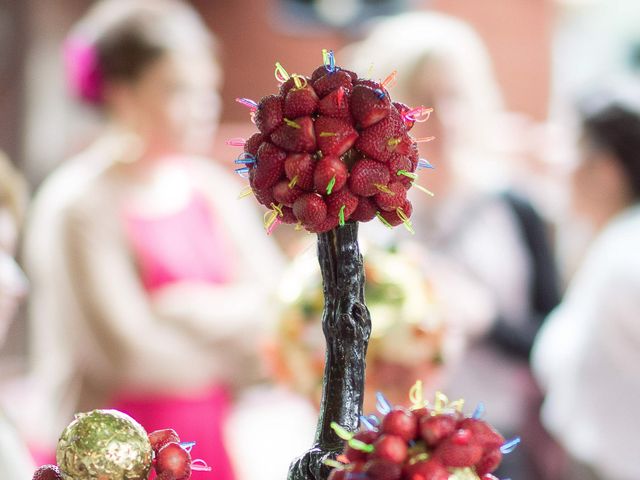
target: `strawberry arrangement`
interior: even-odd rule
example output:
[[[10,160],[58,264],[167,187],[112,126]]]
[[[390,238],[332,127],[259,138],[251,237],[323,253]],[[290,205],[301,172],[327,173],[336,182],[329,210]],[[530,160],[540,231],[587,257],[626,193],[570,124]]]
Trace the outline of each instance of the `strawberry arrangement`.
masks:
[[[419,158],[417,143],[432,138],[414,139],[408,133],[416,121],[426,121],[432,109],[423,106],[412,108],[391,100],[387,89],[395,78],[395,72],[381,82],[359,77],[356,73],[337,67],[334,62],[333,52],[324,50],[324,64],[316,69],[310,77],[296,74],[290,75],[276,62],[276,77],[281,83],[278,94],[267,95],[257,102],[244,98],[236,100],[251,109],[252,119],[259,131],[246,140],[234,139],[227,143],[244,147],[244,151],[235,161],[242,166],[235,171],[249,178],[251,190],[258,201],[271,211],[265,217],[265,226],[269,234],[279,223],[294,224],[313,233],[327,232],[350,221],[366,222],[376,218],[389,227],[403,224],[411,231],[412,204],[407,197],[407,191],[415,184],[417,168],[431,166],[426,160]]]
[[[499,467],[503,454],[510,452],[519,442],[519,438],[508,442],[486,422],[480,419],[482,408],[478,407],[472,416],[465,416],[462,412],[463,401],[450,402],[443,394],[437,393],[435,404],[428,404],[419,398],[410,409],[391,406],[382,395],[378,393],[378,409],[384,414],[380,420],[377,416],[361,417],[361,431],[352,434],[335,423],[331,426],[346,443],[343,454],[338,457],[338,461],[326,461],[334,467],[328,480],[498,480],[492,473]],[[412,397],[418,395],[422,388],[419,381],[412,390]]]

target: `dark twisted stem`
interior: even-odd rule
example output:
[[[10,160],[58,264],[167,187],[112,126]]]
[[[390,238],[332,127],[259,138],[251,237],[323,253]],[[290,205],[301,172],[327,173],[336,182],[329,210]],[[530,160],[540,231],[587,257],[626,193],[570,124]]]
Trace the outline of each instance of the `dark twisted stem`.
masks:
[[[344,226],[318,235],[318,256],[323,278],[324,299],[323,328],[327,348],[320,413],[314,446],[307,452],[292,463],[287,480],[326,480],[331,470],[322,463],[329,458],[333,458],[342,451],[343,443],[330,426],[333,421],[353,432],[357,429],[362,408],[364,391],[365,357],[371,329],[370,316],[364,302],[364,269],[357,239],[358,223],[348,223]]]

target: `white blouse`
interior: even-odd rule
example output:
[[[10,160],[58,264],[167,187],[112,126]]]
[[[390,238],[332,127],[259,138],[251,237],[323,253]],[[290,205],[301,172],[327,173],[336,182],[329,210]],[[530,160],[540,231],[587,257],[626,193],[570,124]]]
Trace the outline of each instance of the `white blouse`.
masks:
[[[640,413],[637,408],[640,403],[640,206],[635,206],[622,213],[608,225],[592,246],[583,265],[574,278],[562,303],[550,316],[538,336],[532,355],[533,367],[539,381],[547,393],[542,414],[544,423],[574,458],[591,466],[607,480],[636,480],[640,478]]]

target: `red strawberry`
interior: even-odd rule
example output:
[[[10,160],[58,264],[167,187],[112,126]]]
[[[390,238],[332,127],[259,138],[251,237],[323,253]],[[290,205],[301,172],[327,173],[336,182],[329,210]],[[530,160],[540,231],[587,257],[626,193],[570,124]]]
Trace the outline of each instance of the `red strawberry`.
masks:
[[[400,437],[393,435],[388,435],[384,434],[378,438],[374,445],[375,449],[373,453],[371,454],[372,458],[382,458],[400,464],[407,458],[407,442]]]
[[[419,432],[419,424],[423,417],[427,417],[430,416],[430,412],[429,408],[425,407],[423,407],[418,409],[412,410],[412,411],[415,417],[417,418],[418,422],[418,434]]]
[[[311,81],[312,83],[328,73],[328,71],[324,65],[321,65],[314,70],[311,76]]]
[[[323,195],[329,194],[328,190],[335,191],[341,190],[347,182],[348,172],[347,168],[344,162],[335,156],[326,156],[317,162],[314,174],[314,184],[317,192]]]
[[[296,118],[294,121],[289,120],[285,120],[285,123],[277,128],[271,135],[271,141],[278,146],[289,152],[313,152],[316,147],[316,142],[314,130],[314,123],[310,116]]]
[[[287,81],[280,85],[279,92],[282,98],[285,98],[288,92],[292,89],[297,87],[293,74]],[[304,85],[306,80],[307,85],[311,83],[311,78],[304,76],[300,76],[296,74],[298,78],[302,85]]]
[[[383,162],[387,162],[394,153],[407,153],[411,144],[411,140],[405,132],[405,129],[401,119],[397,114],[392,114],[370,127],[362,131],[355,143],[356,148],[364,155],[376,160]]]
[[[179,443],[180,439],[175,430],[171,429],[164,429],[162,430],[157,430],[150,433],[148,435],[149,440],[153,449],[156,453],[165,445],[171,442]]]
[[[342,87],[337,88],[323,98],[319,103],[318,107],[318,111],[321,115],[338,118],[346,118],[350,116],[348,92]]]
[[[311,233],[322,233],[327,232],[339,226],[339,219],[334,216],[330,217],[328,214],[324,221],[319,224],[315,225],[305,226],[306,229]]]
[[[393,211],[402,206],[406,199],[406,190],[403,184],[398,181],[391,181],[386,188],[390,191],[379,191],[375,196],[375,201],[381,210],[388,211]]]
[[[381,433],[396,435],[409,442],[415,439],[418,431],[418,427],[416,418],[411,411],[401,408],[395,408],[384,417],[381,426]]]
[[[284,168],[288,179],[292,181],[295,179],[295,185],[300,188],[308,191],[313,189],[313,178],[316,162],[310,154],[306,153],[292,153],[287,156],[285,161]]]
[[[313,114],[317,110],[319,100],[317,94],[310,85],[307,85],[302,88],[295,87],[290,89],[286,95],[284,103],[284,116],[288,118],[294,118],[306,116]]]
[[[286,152],[268,142],[264,142],[257,151],[257,162],[250,169],[249,175],[251,187],[253,188],[254,192],[267,189],[273,186],[282,176],[284,172],[284,162],[286,158]]]
[[[347,73],[351,78],[353,83],[354,82],[357,80],[358,80],[358,75],[354,72],[340,67],[340,70]]]
[[[367,457],[367,453],[357,450],[347,445],[343,453],[350,462],[362,462],[366,461]],[[365,430],[359,432],[354,435],[354,439],[370,445],[374,443],[379,436],[378,432]]]
[[[380,211],[380,214],[385,220],[388,223],[392,226],[396,226],[405,223],[400,213],[400,209],[406,218],[410,218],[412,213],[412,205],[410,201],[406,198],[402,206],[393,211]]]
[[[387,166],[376,161],[363,158],[355,163],[351,170],[349,178],[349,187],[354,194],[362,196],[372,196],[380,193],[379,186],[386,186],[389,182],[390,175]]]
[[[268,135],[283,122],[283,105],[282,98],[277,95],[268,95],[270,96],[263,97],[258,104],[254,117],[255,124],[263,135]]]
[[[483,451],[482,447],[477,443],[473,441],[470,430],[460,429],[450,436],[444,439],[436,448],[433,454],[434,458],[437,458],[444,465],[450,467],[471,467],[480,461],[482,457]]]
[[[171,442],[160,449],[156,458],[156,463],[155,468],[159,475],[163,474],[163,472],[167,472],[171,473],[174,480],[188,480],[191,475],[191,457],[189,453],[177,443]]]
[[[363,85],[373,89],[380,89],[387,93],[380,83],[370,79],[362,78],[358,78],[355,82],[354,80],[354,85]]]
[[[429,460],[416,462],[412,465],[407,465],[403,470],[403,477],[407,480],[448,480],[450,473],[437,459],[430,459]]]
[[[364,467],[364,471],[367,475],[366,478],[372,480],[400,480],[402,472],[401,466],[388,460],[380,458],[374,458],[367,462]]]
[[[315,131],[318,147],[324,155],[333,155],[340,156],[352,147],[358,137],[358,133],[353,127],[350,121],[324,116],[319,116],[315,122]]]
[[[275,200],[273,196],[272,188],[266,188],[262,190],[253,190],[254,195],[259,203],[271,209],[271,204],[276,204]]]
[[[281,208],[283,215],[279,218],[282,223],[289,224],[297,224],[298,220],[293,212],[293,209],[289,207],[285,206],[281,207]]]
[[[475,441],[481,445],[486,450],[490,450],[498,448],[505,443],[505,439],[486,422],[480,419],[466,418],[458,423],[458,428],[466,429],[472,432]]]
[[[405,104],[401,102],[392,102],[392,104],[400,115],[404,122],[405,126],[409,131],[414,125],[415,121],[407,119],[405,116],[411,109],[410,107]]]
[[[390,102],[389,97],[380,90],[377,91],[364,85],[356,85],[351,92],[350,101],[350,110],[358,128],[367,128],[377,123],[388,116],[390,112]]]
[[[337,70],[333,72],[328,72],[313,82],[313,87],[320,98],[321,98],[328,94],[332,91],[340,87],[344,87],[346,91],[350,91],[352,87],[352,83],[351,76],[347,73],[341,70]]]
[[[306,226],[311,226],[318,225],[325,220],[327,213],[327,207],[324,201],[320,195],[313,193],[308,193],[300,196],[293,204],[293,211],[297,219],[302,222]]]
[[[247,140],[244,146],[244,151],[254,156],[255,157],[260,146],[265,139],[264,135],[258,132],[256,132]]]
[[[274,200],[278,203],[286,206],[291,207],[297,198],[305,192],[296,186],[290,187],[290,181],[286,180],[282,180],[273,187],[273,196]]]
[[[353,221],[366,222],[372,219],[376,216],[377,207],[370,197],[359,197],[358,201],[358,205],[356,209],[351,216],[349,220]]]
[[[442,415],[426,416],[422,418],[419,424],[419,431],[420,435],[425,441],[428,446],[434,447],[444,439],[454,433],[456,429],[456,420],[453,416],[441,414]]]
[[[32,480],[63,480],[62,474],[59,469],[56,465],[43,465],[36,470],[33,475]]]
[[[342,210],[342,217],[345,222],[349,220],[356,209],[358,204],[358,198],[347,189],[345,188],[326,197],[327,211],[327,218],[340,222],[341,217],[340,213]]]
[[[502,458],[502,454],[499,448],[496,448],[485,453],[481,459],[475,466],[476,471],[478,475],[482,475],[493,472],[497,469],[501,462]]]

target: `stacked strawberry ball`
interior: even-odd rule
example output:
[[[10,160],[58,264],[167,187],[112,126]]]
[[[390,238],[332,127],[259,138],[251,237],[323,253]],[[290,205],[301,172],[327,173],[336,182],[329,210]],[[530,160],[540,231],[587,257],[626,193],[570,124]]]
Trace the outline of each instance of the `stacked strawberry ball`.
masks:
[[[342,437],[348,440],[343,455],[337,458],[343,462],[332,471],[329,480],[445,480],[456,478],[490,480],[497,479],[491,473],[500,465],[505,439],[486,422],[479,419],[465,416],[457,411],[442,411],[438,413],[427,407],[412,410],[396,407],[383,417],[378,426],[360,431],[354,435],[348,435],[342,430]]]
[[[403,223],[409,227],[412,206],[407,197],[407,191],[411,186],[419,160],[416,142],[407,134],[415,120],[409,107],[391,100],[383,84],[358,77],[355,73],[335,67],[321,66],[315,70],[310,78],[294,74],[281,84],[279,93],[262,98],[253,111],[253,119],[259,130],[245,142],[241,163],[245,163],[253,193],[261,204],[273,210],[281,223],[298,224],[313,233],[325,232],[349,221],[367,222],[376,216],[389,227]]]

